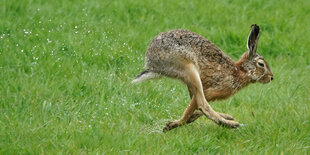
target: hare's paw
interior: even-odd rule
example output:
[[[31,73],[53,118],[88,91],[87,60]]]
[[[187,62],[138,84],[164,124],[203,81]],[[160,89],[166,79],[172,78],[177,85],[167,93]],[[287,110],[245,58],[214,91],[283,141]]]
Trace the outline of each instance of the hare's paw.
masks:
[[[231,115],[223,113],[219,113],[218,111],[218,114],[222,117],[227,120],[234,120],[234,119]]]
[[[164,126],[163,132],[166,132],[177,127],[181,125],[180,121],[174,121],[172,122],[168,122],[165,127]]]
[[[232,120],[221,119],[223,120],[220,120],[219,125],[230,128],[236,128],[240,126],[241,125],[237,122]]]

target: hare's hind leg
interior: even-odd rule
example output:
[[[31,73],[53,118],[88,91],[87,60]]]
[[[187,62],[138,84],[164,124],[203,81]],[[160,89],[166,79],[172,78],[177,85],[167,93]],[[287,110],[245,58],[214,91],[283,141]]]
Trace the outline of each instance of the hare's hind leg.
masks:
[[[204,95],[200,78],[199,74],[196,68],[192,63],[189,63],[185,65],[181,79],[182,81],[186,83],[189,88],[190,93],[192,99],[189,105],[186,109],[181,119],[173,122],[168,122],[163,130],[164,132],[185,124],[191,123],[192,122],[199,118],[200,116],[204,115],[216,123],[220,125],[226,126],[234,128],[239,126],[239,123],[231,120],[232,119],[233,119],[230,115],[218,113],[213,110],[206,100]],[[201,111],[194,112],[197,108]]]
[[[191,91],[192,91],[193,97],[195,100],[197,104],[197,108],[207,117],[216,123],[220,125],[222,125],[234,128],[239,126],[239,123],[234,121],[228,120],[227,120],[219,115],[221,114],[219,114],[212,109],[212,108],[208,103],[204,95],[200,77],[198,72],[195,66],[191,63],[190,63],[185,66],[184,71],[185,73],[183,74],[184,76],[182,80],[189,86]],[[189,119],[191,115],[187,118]]]
[[[223,113],[217,112],[220,116],[227,120],[234,120],[234,119],[231,115]]]
[[[163,131],[165,132],[180,126],[191,123],[198,119],[200,116],[204,115],[202,111],[196,111],[198,106],[197,105],[196,101],[194,97],[192,97],[192,99],[190,103],[184,112],[184,113],[181,119],[172,122],[168,122],[164,128]],[[231,115],[217,112],[220,116],[227,120],[234,120],[234,119]]]
[[[200,117],[204,115],[203,112],[199,111],[199,110],[192,113],[192,115],[188,115],[190,114],[189,110],[192,111],[192,110],[189,105],[186,109],[183,116],[182,116],[181,120],[174,121],[172,122],[168,122],[165,127],[164,130],[165,132],[174,128],[187,124],[189,124],[195,121]],[[231,116],[227,114],[217,112],[220,116],[227,120],[233,120],[235,119]],[[192,100],[190,104],[194,104],[192,103],[197,101],[193,100]],[[197,105],[196,102],[195,104]]]
[[[192,115],[186,123],[187,123],[187,124],[192,122],[199,118],[199,117],[203,115],[204,114],[200,111],[196,111],[196,112],[192,114]],[[219,115],[228,120],[234,120],[234,119],[231,115],[223,113],[216,112],[219,114]],[[191,100],[193,97],[193,93],[190,88],[189,86],[188,89]]]
[[[189,107],[191,106],[189,105],[186,109],[181,119],[172,122],[168,122],[165,127],[164,129],[164,133],[165,132],[174,128],[187,124],[189,124],[195,121],[200,117],[204,115],[202,111],[196,111]],[[217,112],[220,116],[227,120],[233,120],[235,119],[231,116],[227,114]],[[194,100],[192,100],[190,104],[195,104],[196,104],[196,108],[198,104],[192,102],[197,102]],[[189,114],[192,113],[191,115]]]

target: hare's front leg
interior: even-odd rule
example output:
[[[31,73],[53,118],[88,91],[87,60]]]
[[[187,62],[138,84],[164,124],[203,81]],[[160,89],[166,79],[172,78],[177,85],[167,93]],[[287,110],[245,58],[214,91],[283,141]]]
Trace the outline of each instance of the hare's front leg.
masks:
[[[182,125],[190,123],[197,119],[199,116],[200,118],[200,116],[194,114],[195,113],[194,112],[197,108],[197,104],[195,100],[195,98],[192,98],[191,102],[190,103],[184,112],[184,113],[181,119],[179,120],[174,121],[172,122],[168,122],[164,128],[163,131],[165,132],[177,127],[182,126]],[[194,115],[197,117],[195,118],[193,118]]]
[[[203,91],[203,90],[200,77],[198,72],[196,68],[193,64],[189,63],[185,68],[185,75],[183,81],[189,86],[193,93],[193,97],[196,100],[198,109],[207,117],[216,123],[224,126],[235,128],[239,126],[239,123],[235,121],[224,119],[221,115],[214,111],[205,98]]]

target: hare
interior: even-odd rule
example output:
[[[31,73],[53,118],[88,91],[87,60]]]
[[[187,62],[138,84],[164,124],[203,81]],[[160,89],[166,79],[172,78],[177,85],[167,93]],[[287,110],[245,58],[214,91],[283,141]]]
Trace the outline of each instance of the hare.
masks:
[[[238,61],[234,61],[219,48],[211,42],[203,37],[193,32],[186,30],[179,29],[161,33],[154,38],[148,47],[146,55],[146,70],[140,73],[132,82],[139,82],[164,76],[181,80],[187,85],[191,100],[182,117],[178,120],[167,123],[163,130],[164,132],[185,124],[191,123],[201,116],[204,115],[219,125],[232,128],[236,128],[240,125],[231,115],[215,112],[208,103],[215,100],[226,99],[240,90],[249,84],[257,82],[264,83],[269,83],[273,78],[273,74],[264,58],[256,53],[260,30],[259,25],[253,24],[251,27],[247,42],[247,50]]]

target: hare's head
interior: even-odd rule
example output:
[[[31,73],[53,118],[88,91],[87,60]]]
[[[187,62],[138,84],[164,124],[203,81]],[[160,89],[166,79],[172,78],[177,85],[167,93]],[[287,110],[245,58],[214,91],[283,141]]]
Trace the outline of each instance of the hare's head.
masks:
[[[252,82],[256,82],[267,83],[273,80],[273,74],[267,63],[264,58],[256,53],[259,36],[260,29],[258,25],[254,24],[251,27],[250,34],[249,34],[247,43],[248,51],[244,53],[241,60],[242,60],[242,68],[246,71],[248,76],[251,80]]]

